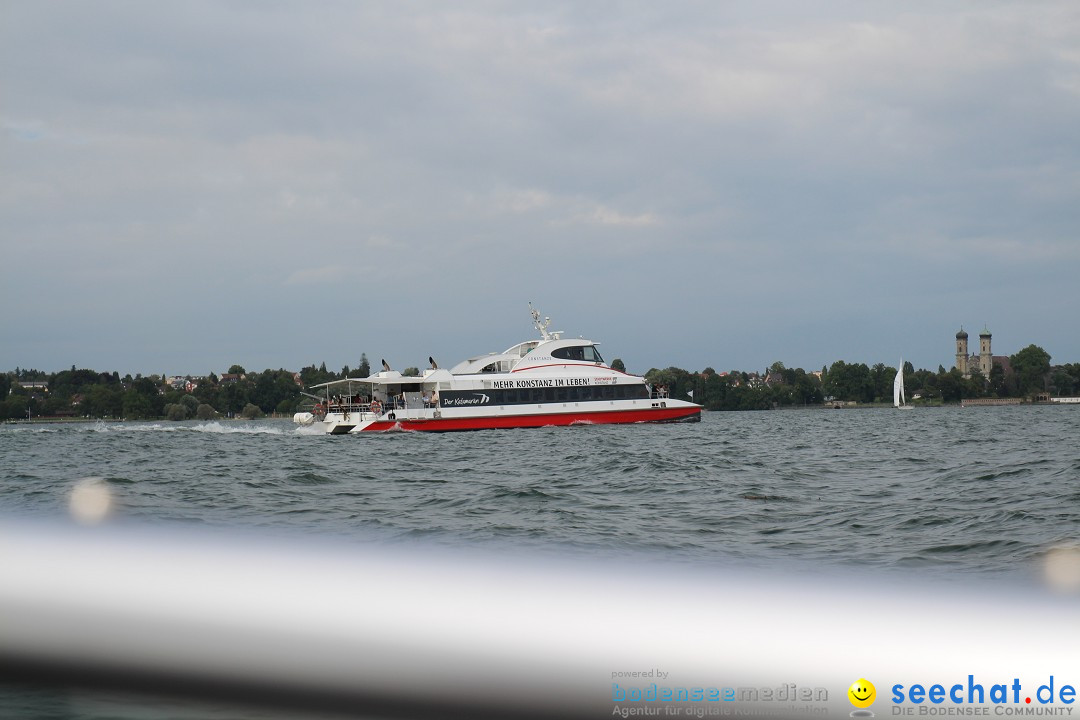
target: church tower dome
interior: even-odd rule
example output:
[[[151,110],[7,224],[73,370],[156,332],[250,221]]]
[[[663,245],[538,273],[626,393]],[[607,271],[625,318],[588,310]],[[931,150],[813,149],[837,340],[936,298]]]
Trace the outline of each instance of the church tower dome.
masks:
[[[969,375],[968,364],[968,333],[961,328],[956,334],[956,367],[965,378]]]
[[[984,325],[984,330],[979,334],[980,340],[979,363],[980,371],[985,379],[989,379],[992,366],[991,333]]]

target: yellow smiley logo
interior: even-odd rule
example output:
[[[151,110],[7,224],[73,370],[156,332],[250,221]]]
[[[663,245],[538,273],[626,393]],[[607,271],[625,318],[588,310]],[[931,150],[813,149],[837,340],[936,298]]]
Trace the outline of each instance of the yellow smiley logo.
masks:
[[[866,708],[873,704],[876,697],[876,690],[873,684],[865,679],[859,679],[850,686],[848,690],[848,696],[851,703],[857,708]]]

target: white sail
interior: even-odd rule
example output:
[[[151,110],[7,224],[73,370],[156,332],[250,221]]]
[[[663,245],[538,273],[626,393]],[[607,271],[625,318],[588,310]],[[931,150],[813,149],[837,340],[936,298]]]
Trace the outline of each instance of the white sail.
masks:
[[[901,358],[894,381],[893,393],[894,395],[894,407],[898,408],[905,404],[903,369],[903,362]]]

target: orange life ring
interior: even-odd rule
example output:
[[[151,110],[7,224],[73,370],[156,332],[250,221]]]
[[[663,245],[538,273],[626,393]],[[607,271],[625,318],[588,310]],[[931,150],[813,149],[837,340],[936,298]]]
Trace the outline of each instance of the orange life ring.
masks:
[[[382,408],[382,403],[378,400],[373,400],[370,404],[370,408],[372,413],[376,415],[381,414]]]

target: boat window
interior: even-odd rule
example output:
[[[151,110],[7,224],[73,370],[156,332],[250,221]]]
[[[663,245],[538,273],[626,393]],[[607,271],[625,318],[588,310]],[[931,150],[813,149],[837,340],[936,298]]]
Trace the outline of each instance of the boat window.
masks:
[[[552,357],[557,359],[580,360],[584,359],[583,351],[581,346],[573,346],[571,347],[556,348],[551,353]]]
[[[589,345],[587,346],[573,346],[554,349],[551,353],[553,358],[591,362],[604,362],[595,346]]]
[[[648,390],[644,384],[631,385],[566,387],[554,388],[489,389],[484,392],[488,400],[482,404],[507,405],[536,404],[560,402],[584,402],[644,398],[648,398]],[[448,406],[475,404],[474,398],[479,394],[474,391],[455,391],[445,390],[439,393],[443,403]],[[391,386],[388,397],[398,397]]]

